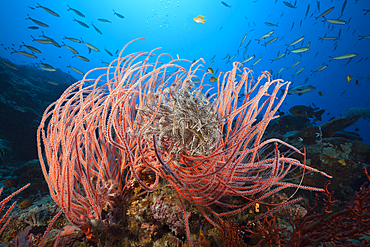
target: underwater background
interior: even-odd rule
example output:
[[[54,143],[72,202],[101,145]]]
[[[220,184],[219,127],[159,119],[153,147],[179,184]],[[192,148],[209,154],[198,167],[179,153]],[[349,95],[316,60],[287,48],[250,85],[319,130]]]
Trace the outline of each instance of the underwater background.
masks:
[[[362,169],[369,162],[370,126],[370,48],[370,2],[365,0],[296,1],[266,0],[243,1],[231,0],[226,1],[196,0],[179,1],[165,0],[105,1],[92,0],[88,1],[4,1],[0,10],[1,30],[0,43],[0,98],[0,178],[5,187],[1,199],[15,191],[21,185],[28,183],[35,184],[19,195],[18,202],[27,200],[28,194],[37,199],[28,200],[29,206],[45,204],[40,198],[49,193],[37,160],[36,130],[43,112],[49,104],[56,100],[69,85],[83,78],[82,74],[111,62],[126,44],[136,38],[146,38],[130,44],[122,55],[161,48],[157,53],[166,53],[173,57],[183,58],[191,61],[204,58],[204,69],[211,68],[217,78],[219,73],[231,70],[233,62],[241,62],[258,76],[264,71],[269,71],[274,79],[279,78],[291,82],[290,89],[299,86],[307,91],[289,93],[280,108],[280,114],[286,122],[275,122],[265,135],[283,139],[290,143],[294,142],[297,147],[311,149],[311,159],[321,163],[316,168],[333,176],[332,190],[342,193],[337,197],[342,200],[352,195],[366,179]],[[326,129],[337,128],[338,135],[321,133],[317,128],[333,120],[348,117],[357,117],[351,122],[341,122],[341,127],[331,125]],[[316,127],[311,134],[317,135],[305,143],[305,134],[311,127]],[[316,185],[313,178],[312,185],[324,187],[326,181],[320,180]],[[327,141],[328,145],[321,146],[327,138],[346,138]],[[46,45],[33,39],[50,40]],[[16,235],[15,231],[6,236],[8,240]],[[25,224],[15,228],[14,223],[12,229],[22,230]],[[339,163],[340,169],[327,166]],[[22,208],[17,208],[12,214],[21,213]],[[7,179],[17,179],[16,186],[8,184],[15,181]],[[75,49],[79,54],[74,54],[70,48]],[[97,77],[98,73],[93,72],[91,77]],[[312,193],[310,203],[315,201]],[[301,38],[295,45],[289,45]],[[57,16],[44,8],[54,11]],[[298,48],[310,48],[303,51]],[[318,17],[326,11],[326,15]],[[66,37],[78,39],[74,41]]]

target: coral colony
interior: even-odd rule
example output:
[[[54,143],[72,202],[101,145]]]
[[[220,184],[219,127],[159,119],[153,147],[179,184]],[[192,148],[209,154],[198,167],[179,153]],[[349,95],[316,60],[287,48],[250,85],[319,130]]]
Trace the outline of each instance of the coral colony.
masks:
[[[220,222],[249,208],[285,188],[300,188],[313,191],[324,191],[320,188],[304,186],[299,182],[306,171],[317,172],[329,178],[331,177],[279,151],[283,147],[301,155],[304,161],[305,153],[278,139],[263,140],[262,136],[269,122],[276,117],[275,113],[285,98],[289,83],[280,79],[272,80],[270,73],[264,72],[255,82],[252,71],[235,62],[231,71],[219,76],[217,85],[205,85],[211,74],[202,70],[201,59],[193,63],[184,59],[176,59],[163,63],[169,55],[161,54],[156,57],[153,52],[139,52],[119,57],[107,67],[94,69],[81,80],[70,86],[57,101],[48,107],[43,116],[37,132],[39,157],[44,175],[52,197],[70,222],[84,231],[88,237],[96,241],[98,234],[114,223],[113,217],[135,182],[148,192],[154,192],[162,182],[173,189],[177,197],[178,207],[164,201],[165,194],[158,195],[152,207],[154,217],[167,223],[176,234],[182,226],[186,230],[187,238],[192,245],[197,244],[189,225],[190,214],[186,205],[192,204],[210,223],[219,228]],[[269,212],[296,202],[302,198],[283,201]],[[285,176],[298,167],[303,173],[288,180]],[[105,71],[96,79],[87,78],[94,71]],[[277,95],[281,89],[286,91],[279,100]],[[243,75],[239,80],[235,77],[240,71]],[[145,174],[153,174],[152,178],[148,180]],[[189,69],[179,65],[189,64]],[[257,122],[257,116],[262,118]]]

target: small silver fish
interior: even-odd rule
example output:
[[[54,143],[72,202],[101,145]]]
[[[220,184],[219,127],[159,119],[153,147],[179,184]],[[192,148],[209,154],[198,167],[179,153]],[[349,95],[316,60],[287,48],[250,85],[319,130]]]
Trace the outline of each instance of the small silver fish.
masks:
[[[57,17],[60,17],[57,13],[46,7],[42,6],[38,3],[37,2],[38,6],[35,7],[38,8],[42,8],[49,13]]]
[[[280,69],[277,74],[278,75],[286,68],[284,67]]]
[[[78,50],[76,50],[72,47],[67,45],[63,42],[62,41],[63,45],[63,46],[67,47],[69,50],[75,54],[80,54],[76,51]]]
[[[68,39],[72,41],[77,43],[81,43],[81,40],[74,38],[64,36],[63,40],[64,39]]]
[[[28,52],[24,51],[18,51],[13,48],[11,48],[15,51],[11,52],[11,54],[14,53],[18,53],[24,56],[26,56],[32,58],[36,58],[38,57]]]
[[[256,40],[260,41],[269,37],[274,33],[274,30],[272,30],[270,31]]]
[[[311,74],[318,72],[319,72],[327,68],[329,66],[327,65],[323,65],[321,66],[315,70],[311,72],[313,73]]]
[[[83,22],[78,20],[74,18],[73,22],[74,21],[75,21],[81,25],[82,26],[86,28],[89,28],[89,26]]]
[[[52,41],[48,39],[35,39],[31,34],[31,36],[33,40],[31,41],[35,41],[43,44],[52,44]]]
[[[20,45],[20,47],[24,46],[30,50],[34,52],[41,53],[41,51],[36,48],[32,46],[27,45],[23,42],[21,43],[24,45]]]
[[[100,34],[102,34],[102,33],[92,22],[92,25],[96,31]]]
[[[236,55],[235,53],[233,56],[229,57],[228,61],[226,62],[230,62]]]
[[[105,51],[109,54],[107,55],[113,56],[113,54],[105,48]]]
[[[253,63],[252,66],[254,66],[261,61],[262,57],[261,57]]]
[[[321,17],[323,17],[332,11],[335,7],[332,7],[326,10],[321,14],[317,17],[315,18],[317,19]]]
[[[25,19],[30,19],[32,21],[36,24],[40,26],[46,27],[50,27],[48,25],[40,21],[36,20],[32,18],[27,14],[28,18]]]
[[[300,63],[302,61],[299,61],[297,62],[288,68],[289,69],[293,68],[294,67]]]
[[[106,19],[98,19],[99,21],[107,23],[111,23],[112,22]]]
[[[227,7],[231,8],[231,5],[229,5],[226,3],[222,1],[221,2],[222,4]]]
[[[79,55],[75,55],[72,57],[76,57],[84,61],[89,62],[90,60],[83,56]]]
[[[303,36],[299,38],[294,41],[288,45],[286,46],[293,46],[298,43],[302,41],[305,37]]]
[[[109,63],[105,62],[102,60],[102,63],[106,65],[107,66],[109,66]]]
[[[84,15],[79,11],[70,7],[71,6],[67,5],[69,9],[68,10],[68,11],[71,10],[77,14],[78,15],[82,17],[85,17],[85,15]]]
[[[319,37],[319,40],[338,40],[338,37],[333,36],[330,36],[326,37]]]
[[[119,16],[118,17],[123,19],[124,17],[124,16],[116,12],[115,11],[113,8],[114,14],[115,15]]]
[[[247,36],[247,35],[246,33],[242,40],[239,47],[240,48],[244,42]]]
[[[291,3],[284,1],[282,2],[287,6],[291,8],[297,8],[295,5],[294,7]]]
[[[80,70],[76,68],[71,66],[71,65],[66,66],[69,67],[75,71],[76,73],[80,73],[78,74],[84,75],[84,73]]]
[[[58,71],[54,68],[52,68],[45,66],[37,66],[40,68],[46,71],[53,72]]]
[[[342,25],[346,24],[346,21],[345,21],[338,19],[325,19],[325,21],[327,21],[333,24]]]
[[[299,74],[306,68],[304,67],[303,67],[299,69],[292,75],[294,76]]]
[[[266,46],[274,42],[279,38],[277,37],[274,38],[268,41],[264,44],[262,45],[265,46]]]
[[[85,42],[81,39],[84,44],[89,48],[92,50],[99,52],[100,50],[91,44]]]
[[[251,56],[242,61],[242,65],[243,64],[251,60],[256,56],[254,55]]]
[[[348,53],[350,54],[339,55],[341,56],[333,57],[329,56],[331,59],[332,60],[336,59],[335,60],[345,59],[352,58],[358,55],[357,53]]]
[[[15,65],[9,62],[2,60],[1,61],[2,63],[11,68],[17,70],[19,70]]]
[[[268,26],[274,26],[278,27],[278,22],[277,24],[269,23],[271,22],[266,22],[264,23]]]
[[[275,61],[281,58],[286,55],[286,52],[283,53],[279,55],[275,58],[270,61]]]
[[[311,48],[306,47],[302,47],[300,48],[295,49],[287,52],[289,52],[289,53],[293,52],[294,53],[302,53],[307,51]]]

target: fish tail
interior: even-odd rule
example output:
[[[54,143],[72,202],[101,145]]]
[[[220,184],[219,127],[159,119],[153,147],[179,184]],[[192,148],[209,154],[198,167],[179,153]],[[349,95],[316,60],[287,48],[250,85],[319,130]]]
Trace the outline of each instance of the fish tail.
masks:
[[[314,115],[317,120],[321,121],[323,119],[321,117],[322,115],[325,111],[325,109],[315,112],[313,112],[312,115]]]

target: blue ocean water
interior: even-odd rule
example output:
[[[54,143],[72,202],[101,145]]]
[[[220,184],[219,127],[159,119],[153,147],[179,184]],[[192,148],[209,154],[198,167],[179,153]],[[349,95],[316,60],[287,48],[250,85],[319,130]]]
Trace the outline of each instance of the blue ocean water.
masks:
[[[161,52],[191,60],[204,58],[207,67],[213,62],[212,68],[218,72],[231,70],[233,61],[241,61],[252,55],[256,57],[244,65],[253,69],[256,76],[262,71],[272,71],[273,76],[292,82],[292,86],[303,84],[315,86],[317,90],[301,95],[288,95],[280,110],[286,113],[292,106],[299,105],[315,106],[326,110],[321,121],[317,125],[327,122],[330,118],[341,116],[345,109],[353,107],[370,108],[369,92],[370,84],[369,38],[360,38],[369,35],[370,14],[365,10],[370,9],[370,2],[365,0],[290,1],[292,8],[282,1],[265,0],[245,1],[228,0],[224,2],[231,7],[226,6],[220,1],[203,0],[174,1],[170,0],[103,1],[91,0],[89,1],[3,1],[0,13],[1,27],[0,56],[16,64],[33,64],[42,61],[71,74],[78,80],[83,77],[66,66],[70,65],[84,72],[94,68],[103,66],[102,61],[109,62],[114,59],[104,49],[114,54],[130,41],[142,37],[146,39],[135,42],[128,47],[124,54],[141,51],[148,51],[161,46]],[[50,44],[41,44],[34,41],[31,36],[38,38],[43,33],[62,45],[62,41],[76,49],[83,56],[87,57],[91,62],[83,61],[76,57],[64,46],[60,48]],[[37,55],[39,59],[29,58],[16,53],[11,54],[13,48],[17,50],[22,43],[38,48],[42,53]],[[357,124],[348,128],[349,132],[357,130],[366,143],[370,144],[369,123],[361,118]],[[270,61],[287,50],[287,45],[303,36],[304,40],[288,50],[304,47],[310,43],[309,50],[301,54],[291,53],[276,61]],[[64,36],[82,39],[98,48],[100,52],[91,51],[83,44],[63,39]],[[345,25],[328,23],[323,17],[316,19],[320,14],[333,7],[334,8],[325,18],[345,20]],[[335,57],[350,53],[359,54],[352,59],[333,60],[329,57]],[[50,27],[42,27],[27,19],[28,15],[34,19],[45,23]],[[273,29],[275,33],[260,42],[256,40]],[[42,8],[37,3],[58,13],[60,17],[53,16]],[[205,23],[197,23],[192,19],[199,15],[204,15]],[[67,5],[81,12],[86,17],[81,17],[67,7]],[[318,39],[329,36],[339,37],[335,41]],[[329,65],[323,71],[311,73],[322,65]],[[89,28],[84,27],[75,21],[74,18],[87,24]],[[268,41],[274,38],[278,39],[273,43],[263,46]],[[298,61],[302,61],[295,68],[287,69]],[[91,25],[92,23],[103,33],[99,34]],[[279,76],[275,75],[282,67],[286,67]],[[297,75],[293,76],[296,71],[304,67],[303,71]],[[124,19],[114,15],[114,11],[124,16]],[[253,62],[262,57],[260,62],[252,67]],[[37,30],[29,29],[29,26],[38,26]],[[236,54],[229,64],[226,60]],[[266,21],[278,26],[267,26]],[[348,75],[352,78],[349,83],[346,79]],[[248,43],[248,51],[242,56]],[[240,45],[243,38],[247,33],[244,43]],[[100,22],[101,18],[111,22]]]

